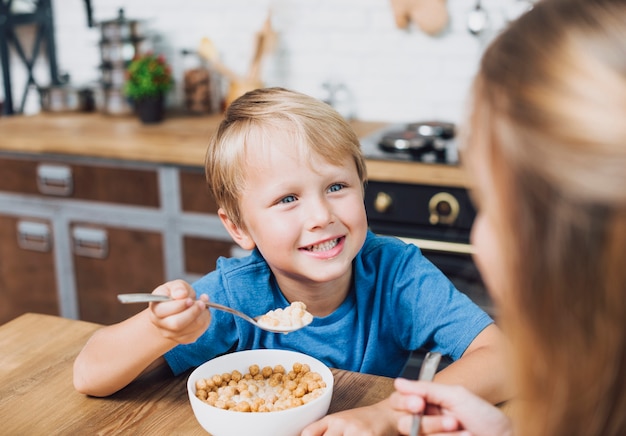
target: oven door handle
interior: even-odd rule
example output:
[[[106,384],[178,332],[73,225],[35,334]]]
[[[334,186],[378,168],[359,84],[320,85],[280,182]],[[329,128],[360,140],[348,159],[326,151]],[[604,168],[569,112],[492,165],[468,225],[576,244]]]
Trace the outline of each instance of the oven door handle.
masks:
[[[413,238],[397,237],[404,242],[418,246],[420,249],[446,253],[466,254],[470,255],[474,253],[473,247],[469,244],[421,239]]]

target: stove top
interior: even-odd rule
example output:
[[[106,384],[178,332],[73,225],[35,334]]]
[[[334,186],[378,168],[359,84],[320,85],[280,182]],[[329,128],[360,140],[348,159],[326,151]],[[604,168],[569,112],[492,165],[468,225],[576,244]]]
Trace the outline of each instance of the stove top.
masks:
[[[422,135],[424,129],[416,129],[416,126],[422,126],[431,127],[430,123],[396,123],[388,126],[360,140],[363,153],[367,159],[391,161],[402,161],[452,165],[459,165],[457,144],[453,133],[439,134],[434,136]]]

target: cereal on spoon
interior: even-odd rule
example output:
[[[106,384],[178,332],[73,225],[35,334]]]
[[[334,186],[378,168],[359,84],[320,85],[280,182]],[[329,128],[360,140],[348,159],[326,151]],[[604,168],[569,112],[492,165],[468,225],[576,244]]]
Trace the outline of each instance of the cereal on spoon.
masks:
[[[306,305],[302,302],[297,301],[292,303],[287,307],[283,309],[280,308],[270,311],[258,318],[258,323],[265,326],[273,328],[284,328],[290,330],[303,327],[311,323],[313,319],[313,315],[306,310]]]

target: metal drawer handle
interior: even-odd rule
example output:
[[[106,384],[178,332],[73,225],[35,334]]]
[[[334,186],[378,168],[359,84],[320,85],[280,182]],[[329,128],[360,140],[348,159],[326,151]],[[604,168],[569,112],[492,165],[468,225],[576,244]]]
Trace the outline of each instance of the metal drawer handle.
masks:
[[[52,246],[50,226],[48,224],[34,221],[18,221],[17,228],[18,246],[23,249],[28,250],[42,252],[49,252]]]
[[[73,251],[77,256],[80,256],[101,259],[107,258],[108,253],[108,238],[106,230],[84,227],[75,227],[72,229]]]
[[[71,168],[65,165],[41,164],[37,166],[37,184],[39,191],[43,194],[69,197],[73,192],[73,180]]]

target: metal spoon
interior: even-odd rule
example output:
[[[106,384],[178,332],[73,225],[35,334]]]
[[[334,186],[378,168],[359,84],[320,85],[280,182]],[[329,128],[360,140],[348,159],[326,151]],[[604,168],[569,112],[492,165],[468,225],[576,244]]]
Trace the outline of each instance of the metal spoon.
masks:
[[[211,307],[215,309],[224,311],[240,317],[259,328],[270,332],[281,333],[287,333],[292,332],[304,327],[309,324],[292,326],[290,325],[285,326],[281,325],[277,326],[269,326],[258,321],[259,317],[253,318],[244,313],[226,306],[211,302],[205,303],[207,308]],[[145,293],[131,293],[129,294],[118,294],[118,300],[122,303],[127,304],[134,303],[157,302],[171,301],[173,300],[170,296]]]
[[[419,380],[431,381],[434,377],[441,359],[441,354],[436,352],[428,352],[426,355],[421,367],[418,379]],[[416,436],[418,435],[421,423],[421,419],[423,415],[423,411],[419,413],[414,415],[410,432],[410,436]]]

